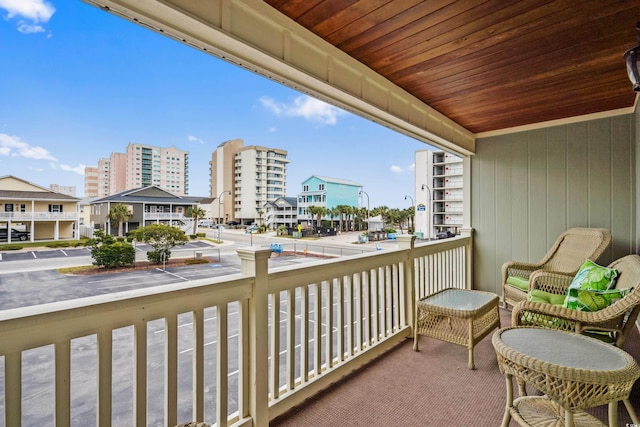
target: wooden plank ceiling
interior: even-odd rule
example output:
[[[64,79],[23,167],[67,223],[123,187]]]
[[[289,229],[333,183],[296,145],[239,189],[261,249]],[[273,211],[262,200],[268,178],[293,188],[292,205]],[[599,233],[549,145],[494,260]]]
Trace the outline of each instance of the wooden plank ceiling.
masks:
[[[268,4],[309,30],[361,62],[474,133],[479,133],[634,106],[635,98],[621,55],[636,44],[636,24],[640,19],[640,0],[490,0],[486,1],[452,0],[263,0]]]

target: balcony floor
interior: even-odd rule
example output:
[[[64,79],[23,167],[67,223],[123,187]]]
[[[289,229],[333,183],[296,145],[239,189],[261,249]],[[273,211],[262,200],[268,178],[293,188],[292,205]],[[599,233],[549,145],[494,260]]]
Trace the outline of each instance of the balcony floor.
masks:
[[[269,423],[273,427],[306,426],[396,426],[409,425],[432,426],[499,426],[501,422],[506,401],[505,381],[498,369],[495,352],[491,343],[492,332],[476,346],[474,354],[476,370],[472,371],[467,368],[467,351],[463,347],[424,337],[420,338],[420,352],[412,351],[413,340],[409,339],[368,365],[310,399],[305,403]],[[624,348],[640,362],[640,336],[635,328]],[[640,415],[640,380],[635,384],[630,400]],[[602,406],[588,411],[606,423],[607,419],[607,406]],[[631,421],[623,405],[619,404],[619,425],[623,426]],[[511,325],[511,312],[500,308],[502,327]]]

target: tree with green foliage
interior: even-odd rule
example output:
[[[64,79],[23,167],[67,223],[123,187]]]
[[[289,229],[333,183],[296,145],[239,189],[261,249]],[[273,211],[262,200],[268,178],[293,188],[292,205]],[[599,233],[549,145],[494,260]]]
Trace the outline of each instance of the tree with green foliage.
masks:
[[[308,213],[310,214],[312,218],[315,216],[317,217],[316,222],[316,228],[320,228],[321,226],[321,220],[322,216],[326,213],[326,208],[319,206],[314,205],[308,207]]]
[[[192,218],[193,220],[193,235],[197,234],[197,226],[198,220],[202,218],[206,215],[205,211],[201,208],[197,206],[192,206],[187,209],[186,214],[187,216]]]
[[[155,264],[159,264],[170,259],[172,248],[179,245],[183,245],[188,242],[188,238],[183,231],[170,225],[160,224],[153,224],[148,226],[139,228],[133,231],[132,235],[136,241],[141,241],[150,245],[154,249],[147,252],[147,256],[148,260]]]
[[[111,221],[110,222],[112,227],[118,226],[118,236],[123,236],[123,222],[127,221],[131,216],[130,208],[126,205],[121,203],[111,204],[107,218]]]
[[[120,267],[133,264],[135,261],[135,250],[131,244],[121,239],[117,240],[111,235],[106,233],[102,230],[95,230],[93,238],[89,240],[88,245],[90,249],[94,265],[110,268]]]

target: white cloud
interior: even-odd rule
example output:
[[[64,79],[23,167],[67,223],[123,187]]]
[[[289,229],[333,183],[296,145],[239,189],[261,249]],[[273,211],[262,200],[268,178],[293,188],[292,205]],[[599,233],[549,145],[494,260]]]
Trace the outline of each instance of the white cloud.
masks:
[[[403,173],[403,169],[402,168],[398,166],[393,165],[390,167],[390,171],[394,173],[399,174]]]
[[[76,174],[84,176],[85,170],[86,165],[82,164],[77,165],[79,166],[73,167],[64,164],[60,164],[60,170],[76,173]]]
[[[191,142],[195,142],[200,144],[204,144],[205,142],[201,139],[195,136],[189,135],[188,137],[188,141]]]
[[[4,9],[7,13],[7,19],[12,19],[17,16],[27,19],[36,23],[41,22],[48,22],[55,11],[55,7],[50,3],[44,0],[0,0],[0,9]]]
[[[268,131],[271,133],[275,133],[277,130],[277,128],[275,127],[270,127]]]
[[[5,19],[10,20],[17,17],[20,18],[17,24],[18,31],[24,34],[28,34],[41,33],[46,31],[44,27],[39,23],[47,23],[51,18],[55,12],[55,7],[50,3],[45,0],[0,0],[0,10],[6,11]]]
[[[24,34],[29,34],[36,33],[45,32],[45,30],[42,26],[38,25],[33,25],[22,22],[20,22],[17,27],[18,31]]]
[[[260,100],[263,106],[277,116],[302,117],[308,120],[326,125],[336,125],[338,117],[348,113],[334,106],[332,106],[324,102],[308,96],[303,95],[294,99],[292,104],[279,103],[268,97],[261,97]]]
[[[23,157],[38,160],[48,160],[57,161],[57,159],[48,152],[48,150],[38,146],[33,146],[23,141],[18,137],[5,134],[0,134],[0,155],[15,157]]]
[[[414,171],[415,169],[415,163],[413,163],[409,166],[409,170]]]

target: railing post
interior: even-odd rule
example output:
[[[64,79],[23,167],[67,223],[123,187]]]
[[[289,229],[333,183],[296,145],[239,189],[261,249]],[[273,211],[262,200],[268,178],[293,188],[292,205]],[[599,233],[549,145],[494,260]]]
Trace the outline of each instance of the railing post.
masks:
[[[461,236],[470,238],[468,242],[465,246],[465,289],[473,289],[473,228],[468,227],[464,227],[460,229]]]
[[[249,300],[249,311],[248,315],[249,337],[248,345],[249,359],[248,373],[249,383],[249,408],[254,427],[267,427],[269,423],[268,402],[269,393],[268,384],[268,260],[271,255],[271,249],[260,249],[251,247],[236,250],[241,260],[241,274],[255,277],[253,295]]]
[[[408,255],[403,264],[404,274],[405,309],[406,316],[405,321],[410,326],[412,331],[414,326],[414,314],[416,302],[415,297],[416,293],[414,287],[414,250],[416,237],[413,235],[400,235],[396,237],[398,248],[402,250],[408,250]]]

